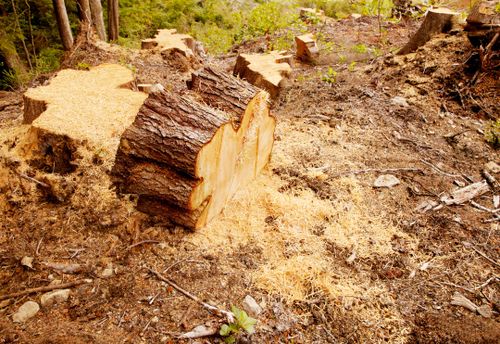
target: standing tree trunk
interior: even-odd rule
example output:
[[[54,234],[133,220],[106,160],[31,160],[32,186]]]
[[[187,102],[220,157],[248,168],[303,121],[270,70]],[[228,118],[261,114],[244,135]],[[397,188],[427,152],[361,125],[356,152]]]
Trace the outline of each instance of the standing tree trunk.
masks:
[[[73,45],[73,38],[70,26],[66,8],[64,0],[53,0],[53,4],[59,32],[63,46],[64,50],[70,50]]]
[[[102,6],[100,0],[90,0],[90,5],[92,22],[99,39],[105,41],[106,39],[106,34],[103,16]]]
[[[90,25],[92,21],[91,19],[91,15],[90,6],[89,0],[77,0],[78,5],[79,17],[80,20],[82,24]]]
[[[108,0],[108,33],[109,39],[110,41],[114,41],[118,40],[119,34],[119,0]]]

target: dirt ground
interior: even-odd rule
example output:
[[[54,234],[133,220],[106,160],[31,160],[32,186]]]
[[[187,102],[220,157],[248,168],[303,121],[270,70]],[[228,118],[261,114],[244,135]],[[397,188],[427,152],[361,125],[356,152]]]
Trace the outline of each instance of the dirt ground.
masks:
[[[417,209],[425,201],[437,201],[456,188],[482,180],[481,172],[488,161],[500,164],[499,152],[484,141],[485,123],[500,113],[498,69],[481,74],[474,85],[469,85],[475,71],[470,61],[471,47],[464,33],[438,36],[414,54],[394,56],[419,22],[384,23],[381,37],[376,18],[364,18],[325,22],[308,28],[320,37],[321,57],[316,64],[294,63],[292,76],[272,108],[278,121],[275,145],[269,167],[252,184],[238,192],[217,220],[195,233],[149,218],[133,209],[134,198],[116,196],[109,180],[110,165],[81,148],[76,170],[63,176],[34,168],[17,154],[28,126],[22,124],[22,92],[0,94],[5,103],[0,116],[0,296],[54,282],[85,281],[72,289],[68,302],[43,309],[24,324],[13,323],[11,316],[26,300],[40,301],[40,292],[0,301],[0,343],[219,343],[223,339],[213,336],[189,341],[176,338],[200,324],[217,328],[225,322],[158,279],[148,271],[154,269],[205,301],[224,309],[241,305],[246,294],[255,298],[262,308],[254,335],[240,335],[240,343],[498,343],[500,302],[500,221],[483,208],[493,209],[493,190],[473,200],[484,209],[465,203],[422,212]],[[166,61],[158,55],[106,46],[86,47],[67,58],[67,67],[82,62],[92,65],[112,61],[133,67],[139,82],[161,82],[167,89],[182,92],[188,77],[185,61],[177,59]],[[450,303],[456,291],[490,312],[486,317]],[[374,179],[389,172],[401,182],[392,188],[373,188]],[[262,38],[237,47],[238,52],[264,51],[270,39]],[[236,55],[210,57],[208,62],[230,71]],[[50,267],[51,263],[78,264],[69,274]],[[20,264],[24,256],[34,257],[32,268]],[[46,189],[25,176],[53,186]],[[42,85],[49,77],[34,82]]]

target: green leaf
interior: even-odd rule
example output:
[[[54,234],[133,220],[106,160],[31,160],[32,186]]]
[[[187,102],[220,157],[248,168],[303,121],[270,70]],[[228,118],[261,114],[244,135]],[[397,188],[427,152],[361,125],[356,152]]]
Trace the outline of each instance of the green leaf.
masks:
[[[247,318],[243,321],[240,324],[240,325],[247,333],[252,334],[255,332],[254,326],[257,322],[257,320],[251,317],[247,316]]]
[[[234,336],[231,336],[227,337],[224,339],[225,343],[232,344],[236,342],[236,338]]]
[[[220,330],[219,333],[221,336],[228,336],[231,332],[231,328],[227,324],[225,324],[223,325],[222,326]]]
[[[249,316],[248,315],[245,311],[238,308],[234,306],[232,306],[232,311],[235,316],[236,324],[237,324],[239,328],[243,328],[247,333],[251,334],[255,332],[254,326],[257,322],[257,320]]]

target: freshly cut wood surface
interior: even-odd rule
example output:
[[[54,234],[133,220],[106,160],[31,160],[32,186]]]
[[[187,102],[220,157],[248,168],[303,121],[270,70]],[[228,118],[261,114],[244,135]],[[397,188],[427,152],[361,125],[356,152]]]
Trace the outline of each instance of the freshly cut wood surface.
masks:
[[[284,54],[285,52],[273,51],[267,54],[240,54],[237,58],[233,73],[238,76],[246,80],[252,84],[269,92],[272,98],[276,97],[279,93],[279,90],[282,86],[283,80],[289,76],[292,70],[290,65],[293,56]]]
[[[127,88],[134,79],[132,72],[123,66],[111,64],[106,64],[92,68],[88,71],[66,69],[59,72],[50,82],[47,86],[28,89],[24,95],[24,123],[31,124],[32,135],[29,143],[35,147],[45,143],[36,139],[35,133],[57,137],[64,141],[84,141],[98,149],[107,157],[114,157],[122,133],[133,121],[137,113],[147,96],[141,92],[135,92]]]
[[[139,194],[138,209],[147,213],[161,216],[186,227],[194,229],[202,227],[221,212],[226,203],[238,189],[253,179],[268,162],[274,139],[275,119],[270,116],[268,103],[269,97],[267,92],[258,90],[238,79],[208,68],[193,75],[191,87],[203,103],[197,101],[191,97],[168,92],[159,92],[151,94],[142,107],[134,122],[125,132],[122,138],[113,170],[116,183],[121,192]]]
[[[142,49],[158,49],[163,52],[164,51],[174,50],[178,51],[183,55],[187,57],[193,57],[195,49],[195,40],[190,35],[184,34],[180,34],[174,29],[162,29],[157,32],[154,38],[146,39],[142,41],[141,45]]]
[[[295,37],[296,47],[297,47],[296,54],[297,58],[306,61],[311,61],[318,57],[319,53],[319,50],[317,45],[316,40],[313,34],[308,33],[308,34],[301,35]]]
[[[445,8],[434,8],[429,10],[420,27],[405,46],[398,52],[398,55],[402,55],[410,53],[416,50],[427,42],[435,35],[450,31],[458,22],[459,13],[450,10]]]

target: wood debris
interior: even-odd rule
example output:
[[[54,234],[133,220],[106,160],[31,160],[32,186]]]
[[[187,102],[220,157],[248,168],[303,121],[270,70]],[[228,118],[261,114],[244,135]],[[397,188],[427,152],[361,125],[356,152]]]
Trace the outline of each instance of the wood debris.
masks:
[[[463,188],[461,188],[452,192],[448,195],[443,196],[441,199],[442,202],[447,205],[457,205],[462,204],[469,201],[490,191],[490,188],[486,180],[482,180],[482,181],[471,184]]]

